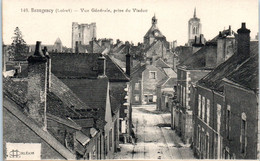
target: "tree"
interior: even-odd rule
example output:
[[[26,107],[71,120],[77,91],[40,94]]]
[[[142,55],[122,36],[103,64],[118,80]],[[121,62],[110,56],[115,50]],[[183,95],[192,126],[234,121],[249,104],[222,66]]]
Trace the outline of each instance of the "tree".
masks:
[[[22,33],[18,27],[16,27],[14,31],[14,36],[12,37],[13,41],[10,47],[9,48],[9,54],[13,56],[14,60],[25,60],[27,58],[28,48],[25,41],[24,42]]]

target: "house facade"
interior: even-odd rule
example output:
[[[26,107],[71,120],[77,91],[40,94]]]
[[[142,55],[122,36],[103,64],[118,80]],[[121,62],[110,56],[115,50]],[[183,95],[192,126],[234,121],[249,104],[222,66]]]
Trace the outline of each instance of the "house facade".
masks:
[[[193,108],[191,108],[192,100],[191,101],[192,95],[191,91],[192,87],[191,84],[195,83],[206,75],[214,69],[219,63],[224,61],[228,59],[234,52],[235,48],[235,33],[230,29],[222,31],[215,38],[208,42],[203,46],[196,52],[190,56],[187,60],[177,66],[177,102],[173,108],[172,113],[172,117],[173,123],[172,127],[175,128],[178,134],[181,135],[185,143],[193,143],[192,136],[193,135],[192,122]],[[223,50],[223,48],[229,48],[229,50]]]
[[[257,103],[258,101],[257,93],[258,89],[258,80],[257,76],[258,68],[258,42],[250,42],[250,38],[249,36],[250,30],[246,29],[245,23],[242,23],[242,27],[238,29],[237,42],[237,52],[202,79],[195,85],[193,89],[194,99],[193,103],[194,107],[194,152],[199,158],[216,159],[256,159],[259,155],[258,143],[253,143],[251,139],[258,139],[258,123],[256,113],[258,113]],[[248,120],[248,115],[251,115],[250,119]],[[248,133],[249,128],[251,132]],[[251,125],[248,125],[249,121]],[[249,147],[249,142],[251,142]]]

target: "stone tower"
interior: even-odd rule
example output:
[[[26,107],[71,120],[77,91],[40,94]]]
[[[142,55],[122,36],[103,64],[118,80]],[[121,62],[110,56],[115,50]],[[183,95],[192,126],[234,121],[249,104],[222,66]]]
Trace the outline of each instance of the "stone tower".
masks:
[[[62,43],[60,39],[61,38],[57,38],[54,44],[53,49],[55,52],[62,52],[62,46],[63,48]]]
[[[195,7],[194,12],[193,18],[190,19],[188,23],[188,43],[190,47],[195,40],[195,36],[200,37],[200,34],[202,34],[201,26],[202,28],[202,26],[200,22],[200,19],[196,17],[196,9]]]
[[[151,27],[145,35],[144,38],[144,47],[146,48],[150,46],[153,42],[157,40],[161,40],[166,41],[166,37],[162,34],[157,25],[157,17],[156,19],[155,14],[152,18],[152,25]]]
[[[78,45],[88,45],[90,41],[96,38],[96,23],[86,24],[78,24],[77,22],[73,22],[72,25],[72,49],[74,53],[75,51],[76,42],[78,42]]]

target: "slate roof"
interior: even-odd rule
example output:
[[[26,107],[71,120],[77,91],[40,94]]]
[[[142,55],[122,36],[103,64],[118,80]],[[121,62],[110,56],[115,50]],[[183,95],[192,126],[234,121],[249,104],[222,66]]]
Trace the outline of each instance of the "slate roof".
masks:
[[[52,73],[56,75],[59,78],[96,78],[97,76],[97,63],[98,57],[102,54],[98,53],[81,53],[77,54],[73,53],[50,53],[52,66]],[[112,61],[108,55],[105,56],[106,60],[106,74],[110,81],[129,81],[129,79],[124,73],[122,69]]]
[[[206,54],[215,55],[217,52],[217,46],[212,44],[207,44],[207,45],[203,47],[195,53],[193,54],[186,60],[177,66],[187,69],[194,70],[203,70],[201,69],[207,70],[214,69],[211,67],[207,67],[206,64]]]
[[[232,56],[226,61],[221,64],[217,67],[211,72],[203,78],[202,79],[198,81],[198,84],[208,88],[219,92],[223,92],[223,83],[222,79],[224,78],[228,78],[234,81],[235,82],[240,83],[244,86],[246,86],[250,88],[256,88],[253,86],[259,81],[255,78],[256,76],[256,71],[245,71],[246,69],[253,68],[256,66],[256,62],[258,61],[258,42],[250,42],[250,56],[253,58],[249,58],[247,61],[252,64],[245,63],[244,66],[242,65],[244,61],[242,63],[235,53],[233,56]],[[249,78],[245,78],[243,81],[239,79],[244,78],[245,75],[246,76],[250,77]],[[252,74],[252,76],[248,76],[248,74],[245,73],[248,72]],[[241,71],[237,71],[240,67],[241,66]],[[236,76],[242,76],[243,77],[239,78]],[[248,84],[252,84],[252,86],[250,85]]]

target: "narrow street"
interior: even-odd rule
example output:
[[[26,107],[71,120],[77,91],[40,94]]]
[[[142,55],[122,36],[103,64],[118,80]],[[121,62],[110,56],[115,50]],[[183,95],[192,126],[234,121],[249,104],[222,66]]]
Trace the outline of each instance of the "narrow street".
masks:
[[[133,121],[134,127],[133,129],[136,135],[137,139],[136,144],[129,144],[131,143],[124,144],[120,144],[121,151],[115,154],[115,159],[194,159],[193,153],[189,146],[183,144],[178,135],[176,135],[174,130],[171,130],[170,125],[170,113],[164,113],[157,111],[154,105],[148,106],[139,106],[133,107]]]

